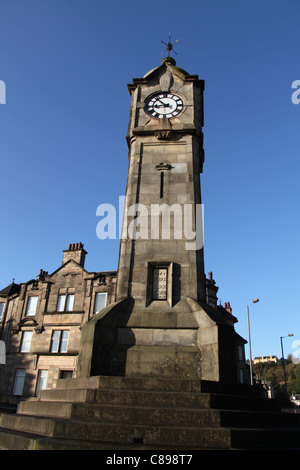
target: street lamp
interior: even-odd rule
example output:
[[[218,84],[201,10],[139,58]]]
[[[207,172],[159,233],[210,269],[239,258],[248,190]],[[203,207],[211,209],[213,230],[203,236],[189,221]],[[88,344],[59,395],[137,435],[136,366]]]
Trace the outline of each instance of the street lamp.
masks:
[[[250,328],[249,308],[249,305],[247,305],[247,310],[248,328],[249,348],[250,364],[250,384],[253,385],[252,367],[252,363],[251,348]],[[259,299],[257,298],[252,300],[252,304],[259,302]]]
[[[283,348],[283,343],[282,339],[287,337],[291,337],[295,335],[293,334],[289,334],[286,336],[282,336],[280,337],[281,343],[282,358],[283,364],[284,375],[285,389],[287,395],[287,382],[286,375],[285,364]]]

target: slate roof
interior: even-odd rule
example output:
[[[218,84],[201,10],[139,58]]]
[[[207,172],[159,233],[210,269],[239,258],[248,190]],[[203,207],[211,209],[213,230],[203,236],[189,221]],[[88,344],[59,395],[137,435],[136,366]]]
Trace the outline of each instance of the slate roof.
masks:
[[[0,297],[8,297],[12,295],[17,294],[20,292],[20,285],[13,282],[11,284],[0,291]]]

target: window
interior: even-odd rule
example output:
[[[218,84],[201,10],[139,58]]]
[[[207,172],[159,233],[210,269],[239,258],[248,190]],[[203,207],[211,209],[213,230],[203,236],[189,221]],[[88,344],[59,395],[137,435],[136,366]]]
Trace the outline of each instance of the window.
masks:
[[[0,321],[2,321],[3,317],[5,303],[0,303]]]
[[[39,391],[45,389],[47,385],[48,374],[48,370],[39,370],[38,375],[37,386],[36,391],[36,395],[38,395]]]
[[[32,296],[28,298],[27,308],[26,312],[26,316],[35,316],[36,312],[37,305],[38,299],[38,297],[36,297]]]
[[[20,351],[22,353],[26,353],[30,351],[30,348],[32,336],[32,331],[25,331],[22,333],[22,337]]]
[[[52,334],[50,351],[53,353],[59,353],[57,352],[63,353],[67,352],[68,346],[69,335],[69,331],[65,330],[54,330]]]
[[[94,313],[97,313],[101,311],[106,305],[107,297],[107,293],[97,293],[95,297],[95,300]]]
[[[240,346],[239,344],[238,349],[238,360],[243,361],[244,359],[244,346]]]
[[[0,340],[0,366],[1,368],[1,364],[6,364],[6,346],[4,341]]]
[[[60,377],[58,378],[64,379],[68,379],[73,377],[73,371],[71,370],[60,370]]]
[[[57,311],[73,311],[74,301],[74,294],[70,294],[72,295],[60,295],[58,296]]]
[[[15,377],[13,389],[13,395],[22,395],[23,393],[24,384],[26,371],[25,369],[17,369],[15,375]]]

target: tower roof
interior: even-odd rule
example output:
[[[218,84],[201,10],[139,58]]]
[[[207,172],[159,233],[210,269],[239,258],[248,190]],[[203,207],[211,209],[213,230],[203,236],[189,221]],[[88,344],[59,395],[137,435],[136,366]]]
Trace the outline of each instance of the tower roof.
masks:
[[[171,68],[173,73],[180,77],[183,81],[192,81],[200,83],[204,90],[204,80],[199,80],[198,75],[191,75],[185,70],[179,67],[177,67],[175,59],[171,57],[167,57],[161,60],[161,65],[155,67],[150,70],[141,78],[134,78],[132,84],[128,84],[129,93],[135,89],[137,85],[146,84],[149,82],[157,76],[158,76],[166,70],[166,68]]]
[[[8,297],[12,295],[17,294],[20,292],[20,285],[13,282],[11,284],[0,291],[0,297]]]

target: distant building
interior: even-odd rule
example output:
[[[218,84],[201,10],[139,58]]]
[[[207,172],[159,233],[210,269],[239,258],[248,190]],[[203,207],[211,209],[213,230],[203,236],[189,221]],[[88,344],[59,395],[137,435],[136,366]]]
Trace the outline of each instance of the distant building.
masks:
[[[254,364],[260,363],[264,363],[271,362],[278,363],[278,359],[276,355],[270,355],[268,356],[263,356],[255,357],[253,361]]]

